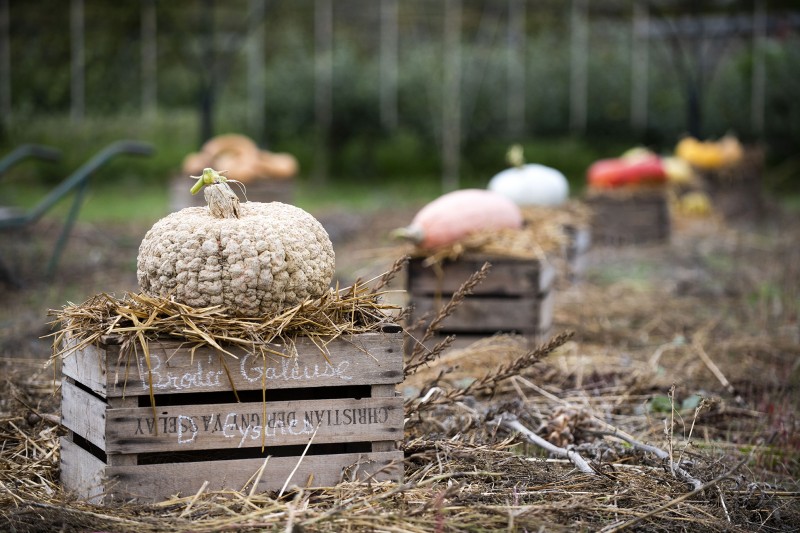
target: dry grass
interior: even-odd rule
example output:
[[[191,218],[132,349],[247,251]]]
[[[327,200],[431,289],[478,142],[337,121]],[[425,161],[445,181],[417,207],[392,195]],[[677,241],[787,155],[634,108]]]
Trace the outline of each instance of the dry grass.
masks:
[[[283,496],[234,490],[186,495],[153,505],[120,504],[98,508],[74,499],[58,486],[58,399],[52,395],[52,374],[42,368],[41,361],[2,360],[7,379],[0,384],[0,432],[3,437],[0,502],[3,531],[374,531],[576,531],[792,531],[800,521],[800,428],[797,421],[799,276],[800,258],[796,245],[800,224],[796,219],[776,232],[682,227],[671,246],[594,251],[588,279],[558,294],[556,327],[574,336],[558,335],[548,344],[530,349],[512,336],[496,336],[460,350],[421,354],[425,363],[407,368],[406,391],[405,477],[403,483],[343,484],[314,490],[296,489]],[[567,453],[566,459],[555,458],[507,423],[509,419]],[[582,473],[573,461],[576,454],[583,458],[593,473]],[[136,319],[145,324],[150,314],[143,310]]]
[[[357,334],[379,329],[381,325],[391,321],[391,313],[398,308],[379,302],[383,294],[366,284],[357,283],[345,289],[332,289],[320,298],[304,302],[273,315],[250,317],[237,316],[221,306],[194,308],[169,298],[130,293],[120,298],[105,293],[97,295],[78,305],[71,304],[50,314],[55,317],[54,324],[61,326],[53,335],[54,357],[61,358],[84,346],[96,343],[106,336],[121,337],[123,348],[138,343],[138,348],[147,354],[147,341],[157,338],[177,338],[196,349],[206,344],[231,355],[225,345],[237,346],[253,353],[283,355],[269,350],[268,346],[277,342],[290,344],[296,336],[309,337],[322,344],[343,334]]]

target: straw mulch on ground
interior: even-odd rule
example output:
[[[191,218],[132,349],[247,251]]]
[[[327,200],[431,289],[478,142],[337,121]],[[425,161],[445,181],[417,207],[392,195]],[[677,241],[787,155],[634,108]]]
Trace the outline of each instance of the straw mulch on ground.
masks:
[[[402,389],[406,400],[405,474],[403,483],[344,484],[316,490],[296,488],[284,495],[251,493],[247,486],[221,492],[181,495],[158,505],[117,504],[100,507],[74,500],[58,486],[58,396],[53,394],[53,372],[35,360],[5,359],[0,404],[0,429],[4,440],[0,473],[2,531],[378,531],[623,531],[792,531],[800,521],[800,431],[798,413],[800,254],[796,246],[800,222],[783,220],[778,227],[745,232],[707,223],[678,225],[672,245],[593,251],[586,279],[560,292],[556,307],[556,333],[549,343],[531,350],[509,336],[491,337],[459,352],[445,351],[432,358],[423,352],[407,362],[408,375]]]

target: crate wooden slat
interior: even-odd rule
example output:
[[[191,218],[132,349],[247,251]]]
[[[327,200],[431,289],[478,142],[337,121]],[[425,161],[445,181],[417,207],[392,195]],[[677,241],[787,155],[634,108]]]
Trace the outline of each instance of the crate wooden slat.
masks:
[[[371,441],[402,440],[402,403],[400,398],[329,399],[294,401],[271,401],[266,404],[257,402],[205,405],[185,405],[158,407],[155,419],[151,407],[109,408],[104,401],[65,381],[62,385],[62,403],[70,407],[61,416],[65,427],[82,435],[90,442],[108,453],[133,453],[182,451],[188,448],[217,449],[262,446],[305,444],[317,429],[314,441],[318,443],[350,442],[356,439]],[[99,433],[92,417],[105,414],[105,432]],[[84,407],[80,417],[73,410]]]
[[[423,260],[416,258],[409,261],[408,274],[408,292],[415,295],[435,295],[439,294],[450,295],[454,294],[464,282],[486,262],[492,263],[492,269],[489,274],[473,291],[473,295],[510,296],[517,296],[543,293],[549,290],[556,276],[556,270],[550,263],[533,260],[477,255],[467,255],[455,261],[444,261],[440,273],[436,267],[425,266]]]
[[[495,297],[466,298],[442,324],[443,330],[448,333],[482,333],[509,332],[532,333],[547,330],[552,323],[554,295],[553,290],[540,297],[501,298]],[[433,296],[415,296],[413,300],[414,306],[414,316],[422,316],[428,313],[434,313],[447,301]]]
[[[549,332],[553,317],[555,269],[551,261],[480,255],[466,255],[454,261],[445,261],[438,267],[425,266],[422,259],[412,259],[409,264],[407,283],[410,305],[412,309],[409,324],[415,324],[427,314],[429,321],[441,307],[445,305],[462,284],[487,261],[493,265],[487,276],[442,323],[440,332],[444,335],[452,333],[465,338],[477,338],[497,333],[517,333],[536,341],[544,340]],[[442,337],[435,337],[434,343]]]
[[[585,200],[593,212],[591,233],[593,241],[602,244],[619,245],[668,241],[670,236],[670,216],[667,198],[663,191],[644,191],[633,193],[613,192],[592,194]]]
[[[589,227],[583,226],[579,227],[575,226],[566,226],[565,229],[568,239],[568,244],[566,250],[567,272],[567,276],[570,281],[575,281],[583,277],[586,269],[588,253],[591,246],[591,231]]]
[[[193,494],[209,479],[209,488],[240,489],[270,455],[258,490],[279,490],[307,444],[311,444],[292,483],[314,486],[332,485],[348,474],[363,479],[400,479],[403,454],[396,446],[402,438],[403,418],[402,398],[395,394],[395,384],[402,381],[402,348],[404,333],[395,325],[385,331],[339,338],[325,345],[325,351],[308,339],[297,339],[297,357],[256,358],[239,349],[231,350],[239,359],[201,347],[192,357],[191,348],[174,341],[150,342],[150,372],[141,352],[120,361],[120,346],[108,338],[105,344],[87,346],[65,357],[62,366],[62,423],[71,432],[62,439],[62,483],[81,497],[100,502],[131,498],[143,501],[160,501],[176,494]],[[150,381],[156,399],[154,412],[150,399]],[[290,353],[287,347],[272,346],[276,352]],[[231,389],[230,374],[240,401]]]
[[[266,369],[258,356],[254,356],[239,348],[226,347],[238,360],[207,346],[199,348],[192,355],[186,343],[170,340],[149,343],[150,365],[149,372],[144,357],[131,358],[131,364],[120,358],[120,345],[88,346],[64,358],[62,369],[64,376],[72,378],[99,394],[109,397],[137,394],[149,394],[150,382],[156,394],[174,393],[188,390],[210,392],[231,390],[228,372],[237,391],[261,387],[262,373],[266,378],[268,389],[296,388],[300,385],[322,387],[353,384],[355,379],[363,383],[376,384],[393,384],[402,380],[402,360],[397,358],[396,348],[386,335],[399,335],[384,333],[366,333],[344,341],[338,341],[328,348],[332,355],[324,355],[313,341],[307,338],[298,338],[295,344],[297,358],[289,358],[290,348],[273,344],[269,348],[286,356],[269,356]],[[371,354],[381,362],[376,365],[365,353]]]
[[[209,482],[206,490],[250,490],[251,477],[263,467],[263,471],[256,490],[260,492],[280,489],[299,461],[300,465],[290,480],[289,486],[332,486],[340,481],[345,469],[345,479],[363,479],[377,473],[380,480],[382,471],[396,469],[397,460],[402,460],[402,453],[397,451],[341,454],[332,457],[327,455],[307,456],[300,462],[297,457],[271,457],[267,460],[259,458],[249,459],[124,466],[110,466],[76,444],[68,436],[61,439],[62,460],[61,465],[61,481],[65,486],[83,488],[82,498],[99,503],[111,496],[118,500],[163,500],[173,495],[186,493],[187,487],[201,488],[205,481]],[[332,459],[336,464],[337,468],[331,468]],[[347,470],[354,472],[348,475]]]

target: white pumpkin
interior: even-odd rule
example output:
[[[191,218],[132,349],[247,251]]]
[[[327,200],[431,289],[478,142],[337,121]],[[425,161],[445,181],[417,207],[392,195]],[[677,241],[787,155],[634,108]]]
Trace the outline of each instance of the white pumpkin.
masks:
[[[506,169],[497,174],[490,180],[487,188],[505,196],[520,206],[555,206],[563,204],[569,197],[569,187],[568,182],[564,174],[557,170],[540,164],[525,164]]]

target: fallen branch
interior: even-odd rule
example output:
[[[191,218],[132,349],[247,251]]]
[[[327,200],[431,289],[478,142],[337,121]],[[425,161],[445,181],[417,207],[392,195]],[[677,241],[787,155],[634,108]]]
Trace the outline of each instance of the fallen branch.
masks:
[[[596,472],[580,454],[576,451],[556,446],[538,435],[520,423],[516,417],[508,413],[503,413],[500,417],[500,424],[513,431],[520,433],[530,442],[548,451],[550,454],[570,460],[581,472],[591,474],[596,474]]]
[[[634,448],[647,453],[652,453],[669,464],[671,471],[675,473],[679,478],[693,486],[695,491],[704,484],[703,482],[694,477],[681,467],[680,465],[673,463],[668,452],[655,446],[643,443],[628,435],[616,431],[610,432],[593,432],[597,434],[619,438],[634,447]]]

